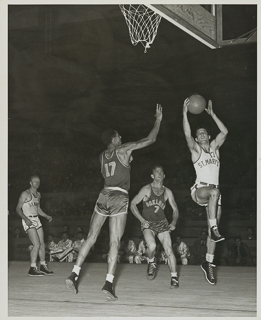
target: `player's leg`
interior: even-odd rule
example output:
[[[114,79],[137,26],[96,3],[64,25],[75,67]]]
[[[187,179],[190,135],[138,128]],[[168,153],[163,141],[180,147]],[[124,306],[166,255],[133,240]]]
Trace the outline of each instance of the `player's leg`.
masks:
[[[216,243],[213,239],[212,234],[213,236],[213,231],[212,233],[213,228],[210,223],[210,222],[208,218],[208,229],[207,246],[206,261],[202,263],[201,267],[205,275],[206,279],[210,284],[215,285],[216,281],[214,273],[214,269],[215,265],[213,264],[216,245]],[[217,211],[217,224],[219,223],[221,216],[221,206],[218,206]],[[207,216],[209,216],[209,209],[210,208],[206,207]]]
[[[36,264],[39,251],[40,247],[40,240],[37,232],[35,228],[29,228],[27,231],[28,236],[33,245],[32,249],[30,253],[31,262],[31,266],[29,271],[28,274],[30,276],[43,276],[43,275],[37,268]]]
[[[117,296],[115,294],[113,287],[113,282],[118,260],[118,255],[120,246],[120,242],[124,232],[126,224],[127,218],[127,214],[122,214],[115,216],[111,216],[109,219],[110,246],[108,257],[108,265],[105,285],[103,286],[102,290],[106,295],[107,300],[117,300]]]
[[[127,219],[127,214],[120,214],[122,215],[115,216],[111,216],[109,219],[109,223],[110,243],[110,247],[108,255],[108,274],[115,275],[115,273],[117,265],[117,259],[120,246],[120,242],[122,237],[125,230],[126,223]]]
[[[218,212],[218,204],[220,200],[220,193],[219,189],[212,187],[202,187],[197,189],[195,194],[198,204],[202,205],[207,204],[208,208],[207,213],[207,219],[211,229],[211,237],[216,243],[225,239],[224,237],[220,235],[218,228],[218,218],[217,220]]]
[[[40,227],[37,231],[40,243],[39,254],[40,262],[40,266],[39,270],[43,273],[47,275],[53,275],[53,271],[52,271],[49,269],[45,260],[45,247],[44,236],[44,232],[42,227]]]
[[[107,217],[102,215],[98,214],[94,211],[91,220],[89,230],[89,232],[87,238],[83,244],[79,252],[76,262],[74,266],[71,274],[65,281],[67,289],[76,293],[78,292],[78,280],[81,269],[81,267],[90,250],[95,243],[100,232],[101,228],[105,221]]]
[[[155,257],[156,249],[155,233],[152,230],[148,229],[144,229],[143,232],[144,238],[147,245],[147,252],[148,260],[147,258],[148,263],[147,274],[147,279],[149,280],[153,280],[156,276],[157,266]]]
[[[168,265],[170,270],[171,280],[171,288],[177,288],[179,287],[179,283],[177,273],[177,265],[176,258],[173,252],[171,239],[170,235],[171,234],[167,231],[161,233],[160,234],[159,232],[158,237],[161,243],[168,258]]]

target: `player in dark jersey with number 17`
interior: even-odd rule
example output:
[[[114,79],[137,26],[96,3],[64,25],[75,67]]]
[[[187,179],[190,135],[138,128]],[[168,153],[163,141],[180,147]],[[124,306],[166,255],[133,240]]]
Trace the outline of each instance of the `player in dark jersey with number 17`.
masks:
[[[108,258],[108,266],[105,286],[101,289],[105,293],[108,300],[117,300],[113,286],[113,281],[117,264],[117,258],[120,245],[120,241],[125,229],[127,217],[129,200],[128,191],[130,187],[130,163],[132,159],[132,151],[146,147],[155,142],[157,137],[162,119],[162,107],[157,104],[156,111],[156,120],[153,128],[147,137],[135,142],[122,144],[121,137],[117,131],[113,130],[108,130],[103,133],[102,141],[106,144],[107,148],[100,156],[101,172],[104,178],[104,187],[101,191],[97,200],[91,220],[90,225],[89,232],[86,240],[83,244],[79,253],[71,274],[65,281],[68,290],[78,293],[78,280],[81,267],[90,250],[95,243],[100,232],[102,225],[109,216],[110,248]]]

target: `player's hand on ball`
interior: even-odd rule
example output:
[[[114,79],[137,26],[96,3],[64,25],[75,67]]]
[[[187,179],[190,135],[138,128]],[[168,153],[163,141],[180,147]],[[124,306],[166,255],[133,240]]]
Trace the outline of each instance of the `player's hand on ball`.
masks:
[[[212,116],[214,115],[213,109],[212,102],[210,99],[208,102],[208,108],[205,109],[208,114]]]

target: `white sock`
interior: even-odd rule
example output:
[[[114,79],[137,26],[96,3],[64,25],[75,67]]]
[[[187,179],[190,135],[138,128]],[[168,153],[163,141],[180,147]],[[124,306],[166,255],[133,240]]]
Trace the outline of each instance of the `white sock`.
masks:
[[[111,283],[113,283],[114,275],[110,274],[107,274],[106,278],[106,282],[107,281]]]
[[[155,257],[151,258],[153,259],[148,259],[149,262],[154,262]]]
[[[42,265],[46,265],[46,261],[40,261],[41,266]]]
[[[177,277],[177,272],[171,272],[171,277]]]
[[[36,268],[36,263],[31,263],[31,267]]]
[[[214,255],[212,254],[206,253],[206,261],[210,263],[212,263],[214,259]]]
[[[81,269],[82,268],[76,265],[74,265],[72,272],[73,272],[77,274],[79,277],[79,274]]]
[[[211,227],[217,227],[217,220],[215,219],[209,219],[210,228]]]

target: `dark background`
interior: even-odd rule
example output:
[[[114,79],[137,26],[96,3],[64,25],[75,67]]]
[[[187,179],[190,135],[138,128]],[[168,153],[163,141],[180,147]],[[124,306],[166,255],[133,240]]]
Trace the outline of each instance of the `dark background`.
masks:
[[[84,5],[53,6],[8,5],[8,118],[8,207],[10,214],[14,213],[20,193],[29,187],[29,176],[35,172],[41,177],[42,208],[52,215],[58,214],[66,201],[72,210],[91,213],[96,199],[103,184],[98,157],[104,146],[101,141],[101,133],[108,128],[114,128],[121,134],[123,142],[135,141],[147,136],[153,126],[156,104],[160,103],[163,108],[163,120],[156,143],[146,148],[133,152],[131,198],[135,195],[141,187],[150,181],[150,172],[153,165],[158,163],[164,166],[166,177],[165,185],[172,189],[182,216],[190,202],[189,189],[196,178],[182,128],[182,107],[184,99],[193,93],[198,93],[213,101],[214,111],[227,127],[229,132],[227,139],[221,150],[221,165],[220,180],[224,213],[245,207],[245,214],[249,214],[251,200],[256,194],[257,96],[257,44],[233,45],[218,49],[211,49],[162,18],[154,43],[146,54],[142,45],[132,46],[127,26],[118,5]],[[256,26],[256,6],[235,6],[224,6],[224,39],[236,38]],[[216,125],[207,113],[197,115],[188,114],[193,131],[198,125],[207,125],[213,138],[218,132]],[[56,203],[49,200],[56,196]]]

